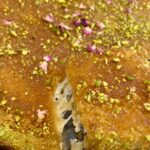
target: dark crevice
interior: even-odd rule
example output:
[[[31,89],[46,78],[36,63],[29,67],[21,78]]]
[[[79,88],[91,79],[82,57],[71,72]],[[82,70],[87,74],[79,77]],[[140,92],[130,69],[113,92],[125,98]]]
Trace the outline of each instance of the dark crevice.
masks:
[[[15,149],[9,146],[4,145],[0,145],[0,150],[13,150]]]

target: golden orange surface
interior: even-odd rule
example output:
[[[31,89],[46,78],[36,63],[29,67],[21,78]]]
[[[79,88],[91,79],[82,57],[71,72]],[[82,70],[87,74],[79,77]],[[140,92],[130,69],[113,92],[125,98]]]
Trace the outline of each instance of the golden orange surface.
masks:
[[[75,107],[87,132],[86,141],[88,150],[149,150],[150,144],[150,113],[149,109],[150,97],[149,93],[150,79],[150,15],[150,2],[147,0],[88,0],[25,0],[1,0],[0,3],[0,145],[7,145],[17,150],[55,150],[59,150],[59,139],[55,131],[52,97],[56,84],[67,76],[73,87],[75,102]],[[44,63],[47,63],[47,73],[39,66]],[[38,115],[39,111],[44,111],[44,118],[40,119]],[[89,46],[95,46],[97,51],[92,51],[88,49]],[[50,61],[46,62],[43,58],[50,55]],[[90,28],[92,32],[88,35],[84,31]],[[53,20],[46,20],[45,17],[47,17]]]

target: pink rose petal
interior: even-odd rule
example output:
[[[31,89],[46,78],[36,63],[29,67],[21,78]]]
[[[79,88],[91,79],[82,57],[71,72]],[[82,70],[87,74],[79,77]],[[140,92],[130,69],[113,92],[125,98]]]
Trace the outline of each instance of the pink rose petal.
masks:
[[[2,20],[2,24],[8,26],[9,26],[13,24],[13,21],[9,20]]]
[[[63,31],[64,29],[67,30],[72,30],[72,28],[68,26],[63,23],[60,23],[59,26]]]
[[[37,112],[38,122],[40,122],[44,119],[46,114],[47,114],[47,110],[40,111],[42,110],[38,109]]]
[[[52,59],[53,58],[49,55],[45,56],[44,55],[43,60],[45,60],[47,62],[51,61]]]
[[[130,14],[132,13],[132,9],[130,8],[126,8],[125,11],[125,13]]]
[[[85,27],[83,30],[83,34],[88,35],[92,34],[93,32],[93,30],[89,27]]]
[[[84,27],[87,27],[89,25],[89,21],[85,18],[81,18],[81,22]]]
[[[105,28],[105,24],[102,22],[97,21],[96,25],[97,23],[97,25],[101,30]]]
[[[83,10],[88,8],[84,5],[82,4],[81,4],[79,6],[80,10],[81,8]]]
[[[81,14],[78,12],[76,12],[72,14],[72,17],[79,17]]]
[[[106,0],[106,3],[110,5],[111,3],[112,5],[112,0]]]
[[[92,46],[91,44],[87,46],[87,49],[89,52],[96,53],[96,48],[97,50],[96,45],[93,44]]]
[[[44,16],[43,18],[46,22],[51,23],[55,22],[54,21],[53,15],[51,14]]]
[[[45,74],[47,74],[48,68],[48,63],[45,61],[43,62],[38,66],[44,71]]]
[[[97,54],[102,55],[103,55],[104,52],[102,48],[99,48],[96,50]]]

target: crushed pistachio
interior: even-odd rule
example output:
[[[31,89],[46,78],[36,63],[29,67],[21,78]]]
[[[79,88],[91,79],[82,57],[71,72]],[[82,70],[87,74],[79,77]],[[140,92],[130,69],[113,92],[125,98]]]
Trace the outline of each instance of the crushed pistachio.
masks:
[[[131,100],[131,95],[127,95],[126,98],[126,100]]]
[[[120,58],[116,57],[117,58],[113,58],[113,60],[115,63],[119,63],[120,62]]]
[[[58,0],[58,3],[63,4],[67,3],[66,2],[65,0]]]
[[[4,52],[9,55],[11,55],[9,56],[15,55],[18,53],[12,49],[9,49]]]
[[[0,51],[0,56],[1,56],[5,55],[5,53]]]
[[[51,81],[52,80],[48,79],[44,81],[46,82],[44,83],[46,87],[50,87],[51,85]]]
[[[144,80],[144,84],[150,85],[150,80]]]
[[[21,55],[27,55],[30,51],[29,50],[25,48],[22,48],[17,51],[19,51],[23,54]]]
[[[120,100],[119,99],[111,98],[110,99],[110,103],[113,104],[119,104],[120,102]]]
[[[81,90],[82,86],[82,84],[77,84],[76,88],[78,91]]]
[[[95,137],[96,139],[101,140],[104,136],[104,135],[103,131],[98,131],[100,132],[96,132]]]
[[[83,81],[82,85],[84,89],[85,88],[88,86],[86,81]]]
[[[7,100],[5,99],[3,99],[0,103],[1,106],[3,106],[7,104]]]
[[[131,80],[130,81],[135,79],[135,77],[131,75],[128,75],[126,76],[127,80]]]
[[[146,135],[145,138],[149,143],[150,141],[150,135]]]
[[[16,115],[15,118],[15,122],[19,122],[21,118],[19,115]]]
[[[150,103],[144,103],[144,106],[147,111],[150,111]]]
[[[11,97],[11,99],[12,101],[16,101],[18,99],[15,97]]]
[[[86,101],[90,103],[92,98],[92,97],[91,93],[88,93],[85,97],[85,99],[88,100]]]
[[[109,86],[107,85],[109,84],[105,81],[102,81],[102,85],[105,87]]]
[[[11,30],[10,33],[12,36],[17,37],[17,33],[13,30]]]
[[[117,65],[117,69],[120,70],[122,67],[122,65]]]
[[[95,82],[95,86],[98,87],[100,87],[102,83],[101,80],[96,80]]]
[[[98,97],[97,97],[99,102],[102,103],[109,101],[108,100],[108,96],[106,94],[102,93],[98,93]]]
[[[119,114],[121,112],[122,108],[120,107],[116,107],[114,111],[115,114]]]

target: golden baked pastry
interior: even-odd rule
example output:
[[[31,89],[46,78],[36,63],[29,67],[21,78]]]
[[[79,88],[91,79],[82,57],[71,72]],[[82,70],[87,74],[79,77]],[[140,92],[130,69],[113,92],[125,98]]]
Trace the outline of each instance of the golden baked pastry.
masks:
[[[50,0],[1,0],[0,3],[0,150],[85,150],[150,150],[150,15],[150,2],[147,0]]]

